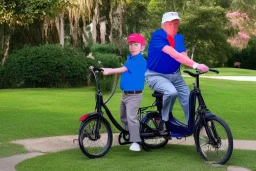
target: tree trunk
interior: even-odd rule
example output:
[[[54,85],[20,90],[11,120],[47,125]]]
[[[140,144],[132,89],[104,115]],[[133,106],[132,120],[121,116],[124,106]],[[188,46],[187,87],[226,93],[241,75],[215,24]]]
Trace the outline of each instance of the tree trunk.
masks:
[[[107,43],[108,43],[112,42],[110,40],[111,29],[112,25],[112,20],[111,22],[112,18],[112,11],[111,4],[111,0],[107,0],[106,4],[107,12],[105,12],[109,15],[106,15],[106,30],[105,39]]]
[[[122,43],[123,31],[123,7],[121,3],[118,8],[119,8],[119,18],[120,16],[119,24],[120,28],[119,26],[119,51],[120,53],[122,49],[122,45],[123,41]]]
[[[96,0],[95,3],[96,3],[95,6],[93,18],[92,25],[93,23],[93,38],[94,42],[99,43],[101,42],[100,34],[100,30],[99,17],[100,17],[99,14],[99,5],[100,5],[98,1]]]
[[[195,50],[195,46],[193,46],[192,49],[191,56],[192,61],[193,59]]]
[[[10,28],[9,26],[5,25],[4,30],[4,36],[3,51],[3,60],[2,58],[1,64],[2,66],[5,65],[7,58],[9,54],[10,43],[10,39],[13,32],[14,28]]]
[[[78,26],[79,28],[78,23],[78,21],[74,19],[71,18],[69,22],[70,22],[70,30],[71,42],[74,47],[78,47]]]
[[[59,36],[60,34],[59,38],[61,47],[62,46],[64,46],[64,39],[65,35],[64,28],[64,13],[61,13],[59,17],[60,21],[60,31]]]

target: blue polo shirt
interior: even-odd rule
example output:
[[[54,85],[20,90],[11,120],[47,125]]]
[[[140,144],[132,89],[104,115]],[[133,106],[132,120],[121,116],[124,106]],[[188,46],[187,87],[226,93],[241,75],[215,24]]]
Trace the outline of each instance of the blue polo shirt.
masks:
[[[170,74],[176,72],[180,67],[180,62],[177,61],[169,55],[163,52],[162,49],[167,45],[171,46],[170,45],[167,38],[167,34],[163,29],[159,29],[154,32],[149,43],[148,51],[147,68],[149,70],[160,73],[165,74]],[[175,42],[175,46],[174,48],[177,52],[181,53],[182,52],[186,52],[186,50],[184,42],[184,37],[180,34],[176,34],[174,38]]]
[[[129,55],[127,58],[127,60],[124,65],[128,70],[125,72],[121,74],[121,78],[120,85],[121,90],[126,91],[140,91],[144,89],[144,84],[146,68],[147,63],[142,54],[140,52],[138,55],[134,56]]]

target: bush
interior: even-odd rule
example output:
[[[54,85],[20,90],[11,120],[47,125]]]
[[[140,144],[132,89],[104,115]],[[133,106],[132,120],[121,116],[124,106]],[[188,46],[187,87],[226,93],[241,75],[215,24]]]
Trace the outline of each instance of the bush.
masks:
[[[93,53],[100,52],[98,53],[109,54],[118,54],[118,50],[116,46],[109,44],[96,44],[92,46],[91,51]]]
[[[96,52],[98,53],[93,53],[93,57],[94,56],[97,63],[96,65],[102,67],[110,68],[114,68],[121,67],[120,61],[120,57],[114,54],[106,54],[100,53]]]
[[[43,46],[32,47],[28,47],[15,52],[8,57],[4,72],[4,78],[7,83],[6,88],[17,87],[74,87],[83,86],[87,84],[88,65],[87,64],[88,58],[86,58],[84,54],[74,49],[70,48],[64,48],[58,45],[41,45]]]
[[[95,44],[91,49],[94,60],[90,60],[90,65],[97,67],[113,68],[117,68],[121,67],[121,60],[120,56],[117,56],[118,50],[114,45],[106,44],[103,45],[99,44]],[[112,88],[113,84],[113,80],[114,76],[103,76],[102,74],[98,74],[99,82],[101,89],[101,91],[110,91]],[[90,78],[89,84],[92,85],[91,83],[94,82],[94,78],[93,75],[90,74],[89,78]]]
[[[228,66],[233,67],[235,62],[240,62],[241,64],[241,68],[248,69],[256,69],[256,62],[255,58],[256,54],[256,46],[255,48],[256,42],[256,37],[252,37],[249,41],[248,43],[248,47],[240,51],[237,50],[233,55],[232,58],[230,58],[228,62]]]
[[[4,82],[5,78],[4,73],[4,68],[5,70],[4,66],[0,66],[0,88],[6,87],[5,86],[5,80]]]

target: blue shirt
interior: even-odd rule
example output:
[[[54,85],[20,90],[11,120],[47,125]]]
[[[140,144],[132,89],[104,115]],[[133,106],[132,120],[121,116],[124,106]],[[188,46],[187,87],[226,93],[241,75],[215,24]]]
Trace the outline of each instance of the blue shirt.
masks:
[[[180,67],[180,62],[177,61],[169,55],[163,52],[162,49],[167,45],[171,46],[170,45],[167,38],[167,34],[163,29],[159,29],[154,32],[149,43],[148,51],[147,68],[148,69],[152,71],[164,74],[169,74],[173,73],[179,69]],[[182,52],[186,52],[186,50],[184,42],[184,37],[180,34],[176,34],[174,38],[175,42],[175,46],[174,48],[177,52],[181,53]]]
[[[130,54],[127,58],[127,60],[124,65],[128,70],[125,72],[121,74],[121,78],[120,85],[121,90],[126,91],[140,91],[144,89],[144,82],[145,78],[146,66],[147,65],[146,61],[141,53],[140,53],[137,55],[132,57]]]

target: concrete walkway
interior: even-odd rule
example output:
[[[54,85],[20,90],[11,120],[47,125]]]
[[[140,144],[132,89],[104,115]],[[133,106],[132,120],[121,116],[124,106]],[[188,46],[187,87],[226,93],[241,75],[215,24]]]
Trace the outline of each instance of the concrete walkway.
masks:
[[[40,156],[50,152],[55,152],[72,149],[77,148],[79,148],[77,140],[77,135],[72,135],[68,136],[65,136],[49,137],[33,139],[26,139],[14,141],[12,143],[20,144],[24,146],[28,152],[29,153],[18,155],[17,155],[5,158],[0,158],[0,170],[3,171],[15,171],[15,165],[16,165],[24,160],[38,156]],[[234,140],[234,149],[249,150],[256,150],[256,141],[255,141]],[[193,137],[188,137],[186,140],[184,139],[179,140],[175,139],[169,141],[169,144],[190,145],[194,145],[194,141]],[[235,166],[229,166],[227,170],[230,171],[250,171],[249,169],[237,167]],[[113,145],[118,145],[118,134],[114,134],[113,138]]]

